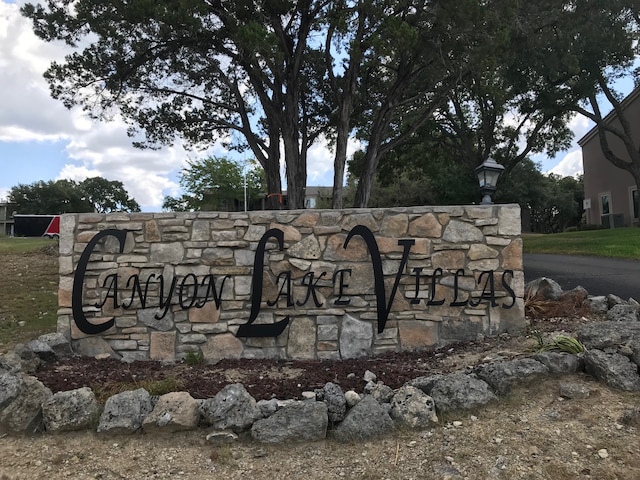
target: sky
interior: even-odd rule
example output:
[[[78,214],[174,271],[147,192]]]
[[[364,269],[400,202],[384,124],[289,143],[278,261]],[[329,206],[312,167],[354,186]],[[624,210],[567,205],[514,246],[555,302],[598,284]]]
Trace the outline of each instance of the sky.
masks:
[[[143,211],[160,211],[164,196],[180,196],[179,173],[189,159],[194,160],[205,155],[225,156],[228,152],[218,143],[205,152],[186,151],[180,144],[158,150],[142,150],[134,148],[123,121],[97,122],[87,119],[79,108],[67,110],[61,102],[50,97],[48,86],[42,75],[52,61],[61,61],[71,50],[62,43],[56,44],[43,42],[33,34],[30,22],[19,14],[19,9],[26,1],[0,0],[0,202],[6,198],[11,187],[22,184],[62,179],[81,181],[90,176],[101,176],[111,181],[121,181],[127,191],[141,206]],[[538,155],[531,158],[541,164],[542,170],[566,176],[582,173],[581,152],[576,142],[593,126],[584,117],[576,117],[570,125],[576,136],[572,147],[554,158]],[[308,185],[333,185],[333,157],[325,142],[311,148],[308,158]],[[357,147],[352,141],[350,153]]]

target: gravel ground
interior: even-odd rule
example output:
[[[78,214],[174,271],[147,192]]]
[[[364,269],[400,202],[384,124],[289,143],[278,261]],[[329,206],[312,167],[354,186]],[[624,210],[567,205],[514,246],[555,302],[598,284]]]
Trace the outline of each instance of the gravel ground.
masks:
[[[253,442],[248,435],[231,445],[216,446],[206,443],[207,429],[163,436],[143,434],[128,436],[105,436],[89,432],[39,435],[34,437],[5,437],[0,439],[0,480],[29,479],[156,479],[180,478],[197,479],[285,479],[311,477],[318,480],[340,478],[397,479],[618,479],[636,480],[640,478],[640,394],[613,390],[583,374],[568,376],[551,376],[518,387],[494,404],[472,412],[462,412],[442,419],[431,428],[423,430],[400,430],[387,437],[364,443],[340,444],[330,439],[321,442],[278,445],[266,445]],[[558,394],[561,382],[577,383],[588,388],[591,394],[586,399],[564,399]]]

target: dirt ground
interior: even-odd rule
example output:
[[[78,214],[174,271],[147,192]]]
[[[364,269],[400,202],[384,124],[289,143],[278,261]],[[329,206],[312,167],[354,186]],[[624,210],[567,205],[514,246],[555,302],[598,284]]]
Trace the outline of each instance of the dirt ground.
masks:
[[[568,377],[552,377],[518,388],[500,402],[473,412],[467,412],[441,419],[439,424],[427,430],[402,430],[382,439],[359,444],[338,444],[331,440],[274,446],[259,444],[243,438],[236,444],[215,447],[206,443],[204,430],[164,436],[141,435],[108,437],[92,433],[45,434],[30,438],[0,438],[0,479],[160,479],[177,478],[200,479],[283,479],[300,478],[329,479],[352,478],[383,479],[577,479],[640,479],[640,442],[637,417],[624,416],[626,411],[640,407],[639,395],[614,391],[582,375]],[[569,381],[586,385],[591,391],[590,398],[579,400],[563,400],[557,395],[560,381]]]
[[[215,446],[206,442],[207,429],[163,436],[141,434],[129,436],[105,436],[90,432],[40,435],[28,438],[0,437],[0,480],[43,478],[112,479],[185,478],[194,479],[286,479],[310,477],[318,480],[348,478],[389,479],[640,479],[640,395],[613,390],[583,374],[569,376],[548,376],[518,387],[498,402],[478,410],[450,415],[431,428],[423,430],[400,430],[387,437],[373,441],[343,445],[330,440],[273,446],[253,442],[248,435],[231,445]],[[212,367],[180,365],[174,372],[188,383],[189,374],[194,378],[194,396],[208,396],[224,382],[242,381],[256,398],[289,393],[291,398],[317,383],[338,380],[342,387],[362,391],[364,368],[370,369],[389,385],[405,381],[402,377],[460,370],[497,357],[510,358],[527,353],[535,343],[531,337],[504,337],[458,345],[441,351],[412,357],[406,354],[332,367],[320,362],[253,365],[252,369],[224,363]],[[572,333],[586,318],[559,318],[534,323],[533,327],[550,337],[559,332]],[[86,377],[78,379],[68,373],[79,369],[59,364],[49,366],[49,379],[42,371],[37,374],[45,382],[74,383],[92,382]],[[591,393],[587,399],[563,399],[559,394],[560,382],[571,382],[586,386]],[[146,372],[130,365],[127,375],[137,382],[154,370],[167,372],[167,368],[141,366]],[[116,378],[124,373],[114,368],[87,367],[84,372],[113,371]],[[214,385],[211,391],[196,393],[206,382]],[[354,387],[344,384],[348,372],[355,373],[348,380],[357,383]],[[294,385],[293,390],[277,390],[279,386]]]

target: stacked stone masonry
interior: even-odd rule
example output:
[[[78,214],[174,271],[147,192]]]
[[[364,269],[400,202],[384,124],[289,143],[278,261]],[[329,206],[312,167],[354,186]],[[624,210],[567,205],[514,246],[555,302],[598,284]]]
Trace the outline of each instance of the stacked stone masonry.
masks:
[[[58,331],[70,339],[78,352],[108,353],[129,360],[177,361],[196,354],[211,362],[224,358],[341,359],[393,351],[432,348],[489,335],[520,330],[524,325],[524,282],[519,205],[489,205],[371,209],[236,212],[65,214],[61,220]],[[98,335],[87,333],[78,319],[78,310],[90,325],[114,324]],[[263,327],[282,330],[277,336],[252,336]],[[126,231],[122,241],[106,231]],[[102,231],[102,238],[93,246],[89,243]],[[85,266],[80,265],[82,254],[90,255]],[[254,263],[263,255],[262,265]]]

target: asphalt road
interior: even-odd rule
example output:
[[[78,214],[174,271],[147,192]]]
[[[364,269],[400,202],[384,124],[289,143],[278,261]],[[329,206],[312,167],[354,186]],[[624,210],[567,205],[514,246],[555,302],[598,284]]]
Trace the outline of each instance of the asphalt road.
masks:
[[[626,300],[631,297],[640,301],[640,261],[599,257],[541,254],[523,254],[525,281],[528,282],[540,277],[547,277],[553,279],[566,291],[581,285],[592,295],[602,295],[615,294]]]

